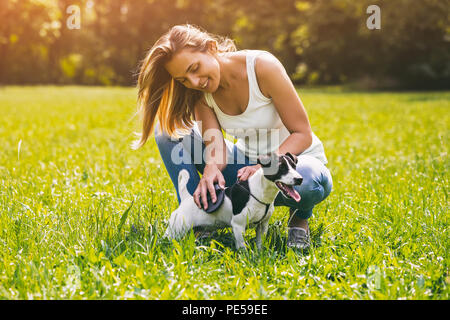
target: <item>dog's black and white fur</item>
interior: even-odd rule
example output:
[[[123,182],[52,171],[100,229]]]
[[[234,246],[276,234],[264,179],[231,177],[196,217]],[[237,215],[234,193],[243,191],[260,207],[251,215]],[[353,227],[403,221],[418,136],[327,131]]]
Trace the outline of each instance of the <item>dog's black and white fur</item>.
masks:
[[[214,213],[207,213],[197,207],[192,196],[187,190],[186,186],[190,174],[184,169],[179,174],[178,183],[181,201],[180,206],[171,214],[165,236],[171,238],[179,238],[183,236],[193,227],[198,226],[209,229],[215,229],[231,226],[234,236],[237,249],[245,248],[244,233],[247,225],[256,227],[256,247],[261,248],[261,235],[267,233],[268,223],[274,209],[273,202],[279,191],[285,196],[300,202],[300,196],[292,186],[301,185],[302,177],[296,170],[297,157],[289,153],[280,156],[273,154],[259,157],[257,162],[263,166],[258,170],[246,181],[241,181],[230,187],[226,188],[223,204]]]

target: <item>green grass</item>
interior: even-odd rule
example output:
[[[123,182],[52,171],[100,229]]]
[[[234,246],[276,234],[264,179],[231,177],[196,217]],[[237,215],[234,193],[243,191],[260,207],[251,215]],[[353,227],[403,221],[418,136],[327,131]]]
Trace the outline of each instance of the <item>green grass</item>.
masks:
[[[310,224],[313,235],[313,246],[308,254],[301,254],[286,248],[287,208],[278,207],[271,219],[268,236],[264,239],[262,251],[235,252],[230,229],[221,231],[215,239],[196,242],[192,233],[178,243],[161,239],[170,214],[177,206],[176,196],[153,139],[141,150],[132,151],[129,146],[138,127],[132,116],[135,110],[136,90],[131,88],[57,87],[0,87],[0,140],[3,151],[0,156],[0,299],[363,299],[449,299],[449,204],[448,199],[449,173],[449,134],[450,92],[392,93],[346,92],[337,88],[298,90],[307,109],[312,127],[324,144],[334,182],[334,189],[330,196],[315,208]],[[245,238],[253,245],[254,230],[249,230]]]

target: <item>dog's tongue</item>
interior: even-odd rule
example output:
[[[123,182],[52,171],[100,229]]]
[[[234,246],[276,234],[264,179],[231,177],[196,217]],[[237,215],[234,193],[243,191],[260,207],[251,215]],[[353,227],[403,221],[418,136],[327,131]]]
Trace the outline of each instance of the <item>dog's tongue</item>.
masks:
[[[301,198],[299,194],[293,187],[287,186],[286,185],[286,189],[290,196],[297,202],[298,202],[302,199]]]

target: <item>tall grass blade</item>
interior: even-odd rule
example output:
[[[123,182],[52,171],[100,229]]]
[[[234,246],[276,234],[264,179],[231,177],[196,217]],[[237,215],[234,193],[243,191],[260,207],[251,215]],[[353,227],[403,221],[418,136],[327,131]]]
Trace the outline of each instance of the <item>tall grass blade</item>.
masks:
[[[131,209],[134,203],[134,201],[133,199],[130,205],[125,211],[122,215],[120,222],[118,226],[118,232],[120,232],[128,216],[129,212]]]

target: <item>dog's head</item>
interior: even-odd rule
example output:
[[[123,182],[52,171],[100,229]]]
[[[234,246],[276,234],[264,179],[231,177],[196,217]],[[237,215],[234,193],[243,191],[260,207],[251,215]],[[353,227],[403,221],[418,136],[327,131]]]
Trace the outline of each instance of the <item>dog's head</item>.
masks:
[[[302,176],[296,171],[297,157],[289,153],[279,156],[274,153],[258,156],[257,163],[261,165],[265,176],[268,180],[273,181],[285,197],[290,198],[298,202],[301,200],[300,196],[294,188],[295,185],[300,185],[303,180]]]

